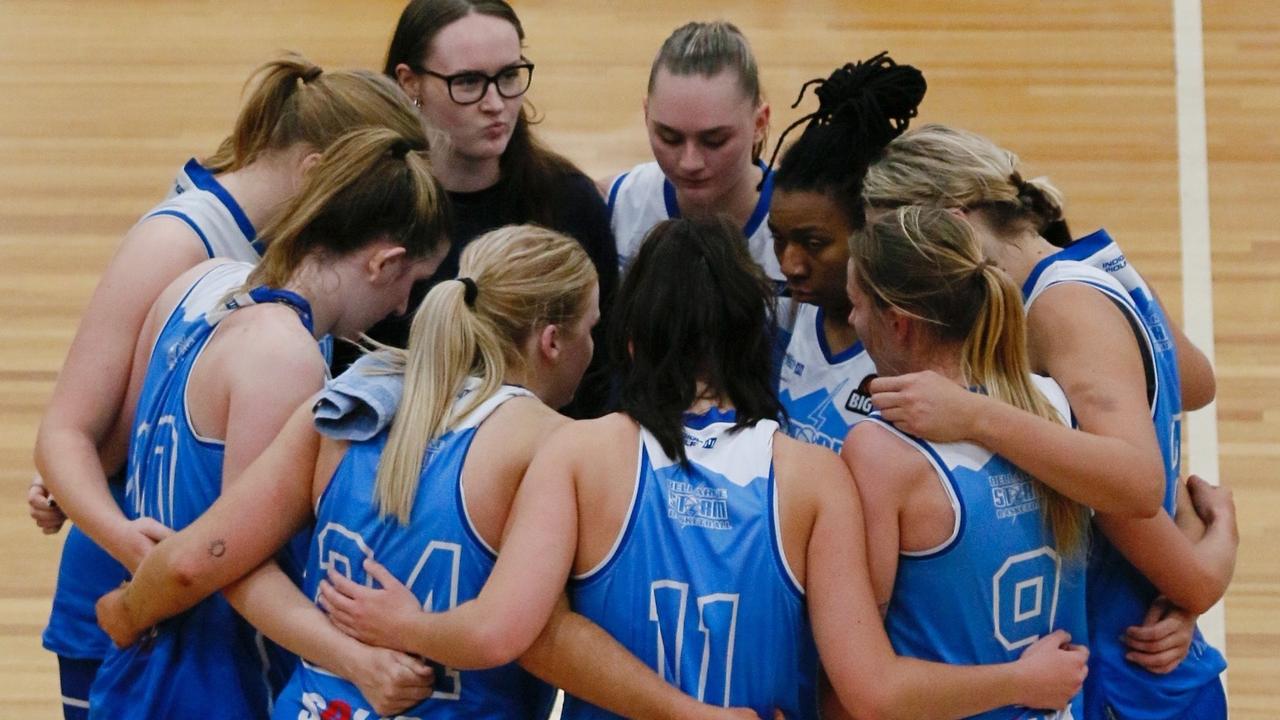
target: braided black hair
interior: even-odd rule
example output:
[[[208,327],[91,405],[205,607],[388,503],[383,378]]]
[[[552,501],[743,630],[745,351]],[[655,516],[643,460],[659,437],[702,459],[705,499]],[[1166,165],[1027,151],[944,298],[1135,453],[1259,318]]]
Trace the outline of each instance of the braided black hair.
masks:
[[[797,107],[811,86],[819,101],[818,109],[794,122],[782,132],[770,162],[771,169],[789,132],[803,123],[807,125],[799,138],[783,155],[774,180],[776,188],[791,191],[816,191],[830,196],[839,203],[854,227],[862,226],[861,182],[867,167],[891,141],[906,130],[926,92],[927,85],[922,73],[914,66],[897,64],[885,51],[867,60],[846,64],[832,72],[826,79],[819,78],[805,82],[792,108]]]

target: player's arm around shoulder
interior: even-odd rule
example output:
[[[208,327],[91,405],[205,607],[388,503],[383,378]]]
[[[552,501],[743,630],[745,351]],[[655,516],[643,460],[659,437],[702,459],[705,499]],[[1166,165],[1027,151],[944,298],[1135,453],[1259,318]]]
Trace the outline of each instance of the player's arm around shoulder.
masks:
[[[1047,433],[1032,454],[1040,460],[1067,472],[1061,473],[1030,467],[1009,453],[1001,453],[1070,497],[1097,510],[1138,517],[1149,517],[1159,510],[1163,494],[1163,467],[1146,396],[1146,377],[1138,341],[1126,316],[1103,292],[1081,283],[1061,283],[1046,290],[1028,313],[1028,346],[1034,371],[1049,375],[1063,388],[1083,434]],[[1070,438],[1063,444],[1054,438]]]

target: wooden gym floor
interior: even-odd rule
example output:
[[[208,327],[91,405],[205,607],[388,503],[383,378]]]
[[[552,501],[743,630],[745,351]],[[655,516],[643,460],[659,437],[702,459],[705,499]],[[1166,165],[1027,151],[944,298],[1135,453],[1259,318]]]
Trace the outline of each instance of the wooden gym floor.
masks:
[[[297,49],[326,67],[379,66],[402,2],[325,3],[296,0],[165,3],[136,0],[0,0],[0,398],[0,717],[59,717],[55,659],[38,646],[52,591],[61,537],[43,537],[28,520],[24,505],[35,428],[84,304],[121,234],[160,197],[182,160],[211,151],[232,125],[242,83],[251,69],[280,49]],[[539,66],[529,97],[545,117],[542,136],[596,176],[648,159],[640,106],[651,56],[669,31],[688,19],[728,18],[743,27],[758,54],[777,132],[803,111],[787,108],[800,84],[842,63],[889,49],[898,60],[922,67],[931,86],[919,122],[940,121],[986,133],[1063,188],[1077,234],[1105,224],[1160,292],[1175,317],[1182,317],[1181,239],[1173,0],[1123,2],[975,0],[965,3],[809,0],[712,3],[531,0],[516,3],[528,29],[528,54]],[[1217,407],[1221,476],[1236,492],[1242,541],[1235,581],[1225,603],[1230,699],[1234,718],[1279,718],[1280,636],[1280,567],[1265,543],[1280,532],[1280,328],[1280,245],[1273,228],[1280,184],[1280,5],[1263,0],[1204,3],[1203,30],[1213,284],[1192,293],[1197,306],[1212,293],[1219,389]],[[1211,443],[1192,435],[1187,446],[1193,470],[1214,452]]]

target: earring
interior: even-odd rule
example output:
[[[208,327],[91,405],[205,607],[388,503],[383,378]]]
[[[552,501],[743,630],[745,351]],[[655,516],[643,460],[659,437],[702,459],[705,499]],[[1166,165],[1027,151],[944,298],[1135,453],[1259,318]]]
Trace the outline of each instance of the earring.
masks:
[[[421,109],[422,105],[420,98],[414,97],[412,101],[416,109]]]

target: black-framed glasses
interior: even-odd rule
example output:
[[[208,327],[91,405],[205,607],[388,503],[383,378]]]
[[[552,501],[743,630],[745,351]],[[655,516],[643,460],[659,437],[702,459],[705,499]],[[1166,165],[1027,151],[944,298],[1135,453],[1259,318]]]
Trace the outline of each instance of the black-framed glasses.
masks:
[[[457,104],[466,105],[477,103],[485,96],[490,85],[494,86],[501,97],[509,99],[521,97],[530,87],[534,64],[528,62],[504,67],[492,76],[480,72],[470,71],[447,75],[441,74],[422,67],[414,67],[416,72],[438,78],[446,82],[450,99]]]

